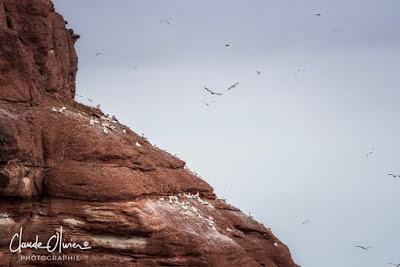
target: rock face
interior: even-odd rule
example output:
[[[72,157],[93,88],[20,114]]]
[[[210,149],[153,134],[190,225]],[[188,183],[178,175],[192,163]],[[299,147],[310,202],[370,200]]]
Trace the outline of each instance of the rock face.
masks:
[[[0,0],[0,222],[0,266],[244,266],[295,267],[287,247],[276,238],[270,230],[223,201],[217,198],[209,185],[185,168],[185,162],[153,146],[144,138],[139,136],[113,118],[106,117],[100,110],[84,106],[74,101],[77,60],[74,44],[78,36],[66,28],[63,17],[55,12],[50,0]],[[53,234],[63,232],[63,242],[80,244],[86,249],[66,248],[61,252],[48,253],[45,249],[25,248],[13,254],[10,249],[18,247],[18,239],[11,243],[12,237],[23,228],[22,242],[35,241],[36,235],[44,244]],[[76,256],[78,258],[43,260],[23,258],[32,255]]]
[[[61,15],[55,12],[52,2],[48,0],[22,0],[16,1],[0,0],[0,68],[1,72],[0,81],[0,98],[11,102],[29,102],[38,103],[42,95],[48,94],[64,100],[73,100],[75,92],[75,78],[77,70],[77,59],[73,43],[79,38],[70,30],[65,30],[65,22]]]

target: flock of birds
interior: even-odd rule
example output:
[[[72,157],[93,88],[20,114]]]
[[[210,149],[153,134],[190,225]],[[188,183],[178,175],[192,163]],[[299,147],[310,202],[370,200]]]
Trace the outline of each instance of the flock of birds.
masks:
[[[217,96],[222,96],[224,93],[209,89],[208,87],[204,86],[204,88],[209,94]],[[166,19],[160,19],[160,23],[163,23],[169,26],[173,24],[168,20]],[[208,102],[204,100],[200,101],[205,105],[207,106],[211,106],[211,105],[216,103],[216,101],[214,101]],[[228,91],[235,88],[239,85],[240,82],[236,82],[236,83],[226,89],[226,91]],[[298,68],[294,74],[296,76],[301,72],[305,71],[305,69],[301,68],[299,70]],[[103,56],[105,54],[102,52],[98,52],[94,55],[97,57],[99,56]],[[83,97],[82,95],[78,95],[79,97],[84,98],[90,102],[94,102],[91,99]],[[140,66],[136,65],[131,67],[132,70],[135,70]],[[256,74],[258,75],[262,75],[262,73],[260,70],[256,70]],[[226,47],[230,47],[232,45],[228,43],[227,42],[224,46]],[[320,14],[316,14],[316,16],[323,16]],[[334,31],[339,31],[336,29],[334,29]]]
[[[367,251],[373,248],[369,246],[359,245],[353,246],[361,250]],[[375,148],[373,148],[364,156],[369,157],[375,153]],[[393,178],[395,179],[398,178],[400,179],[400,174],[395,174],[391,173],[387,175],[394,177]],[[301,223],[304,225],[311,223],[311,220],[309,219],[306,220]],[[400,267],[400,263],[396,264],[392,263],[388,263],[388,264],[393,266]]]
[[[357,245],[356,244],[355,248],[358,248],[365,251],[370,249],[373,248],[369,246]],[[369,157],[375,153],[375,148],[372,148],[366,155],[366,157]],[[391,173],[387,175],[394,177],[393,178],[395,179],[398,178],[400,179],[400,175],[398,174],[393,174]],[[309,219],[306,220],[301,223],[304,225],[311,223],[310,222],[312,221]],[[398,264],[389,263],[389,265],[391,265],[395,266],[400,267],[400,263]]]
[[[212,96],[223,96],[225,92],[229,91],[237,87],[241,82],[237,82],[222,91],[218,91],[210,88],[204,85],[204,90]],[[357,245],[356,244],[355,248],[366,251],[367,251],[373,248],[369,246]],[[173,24],[169,20],[165,19],[160,19],[160,23],[166,24],[166,25],[170,26]],[[296,76],[307,70],[303,68],[298,68],[293,74]],[[202,103],[207,106],[210,106],[216,103],[214,100],[209,102],[203,100]],[[395,179],[400,179],[400,174],[395,174],[391,173],[387,174]],[[372,148],[366,155],[366,157],[369,157],[375,153],[375,148]],[[307,219],[302,222],[302,225],[306,225],[312,222],[312,219]],[[90,102],[93,102],[93,100],[89,98],[84,97],[83,95],[77,94],[78,97],[84,98]],[[342,33],[342,30],[338,29],[334,29],[331,31],[338,33]],[[95,54],[96,57],[104,55],[102,51]],[[393,266],[400,267],[400,263],[396,264],[392,263],[387,263]],[[262,75],[262,72],[260,70],[256,70],[256,75]],[[139,66],[135,65],[130,68],[135,71]],[[322,17],[322,13],[316,13],[315,16]],[[224,46],[227,48],[231,46],[231,44],[227,43]],[[251,213],[249,215],[252,219]]]
[[[369,157],[375,153],[375,148],[372,148],[366,155],[366,157]],[[388,173],[388,176],[392,176],[394,179],[399,178],[400,180],[400,175],[398,174],[394,174],[390,173],[389,175]]]
[[[204,87],[205,90],[212,95],[221,96],[223,95],[223,93],[212,90],[207,87]],[[306,69],[302,68],[298,69],[297,69],[294,74],[296,76],[302,72],[306,71]],[[216,101],[208,102],[207,102],[203,100],[202,103],[206,105],[207,106],[209,106],[217,102]],[[236,87],[239,83],[240,82],[238,82],[226,89],[228,91]],[[162,22],[164,22],[168,24],[169,25],[171,25],[171,23],[164,19],[163,19],[159,21]],[[341,33],[342,31],[338,29],[333,29],[332,31],[334,32]],[[257,75],[262,75],[261,71],[258,70],[256,71]],[[322,15],[321,13],[316,13],[315,15],[319,17],[323,16]],[[229,47],[232,45],[226,42],[225,47]]]

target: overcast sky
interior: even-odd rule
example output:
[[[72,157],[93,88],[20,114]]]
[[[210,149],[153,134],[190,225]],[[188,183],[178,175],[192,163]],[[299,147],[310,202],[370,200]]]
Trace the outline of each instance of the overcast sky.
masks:
[[[289,246],[296,262],[304,267],[376,267],[400,262],[400,179],[392,179],[387,173],[400,173],[400,2],[396,0],[201,0],[141,0],[83,0],[79,1],[55,0],[56,7],[81,37],[77,44],[79,58],[78,93],[94,100],[93,104],[78,97],[81,102],[101,107],[140,134],[144,133],[152,142],[187,161],[188,165],[213,186],[219,195],[272,228],[275,234]],[[241,83],[223,96],[212,97],[203,90],[203,85],[220,92],[236,82]],[[369,251],[361,251],[356,245],[372,246]],[[217,103],[206,106],[202,101]],[[366,156],[375,147],[375,154]],[[308,219],[312,221],[308,224],[301,223]],[[159,20],[168,20],[171,25]]]

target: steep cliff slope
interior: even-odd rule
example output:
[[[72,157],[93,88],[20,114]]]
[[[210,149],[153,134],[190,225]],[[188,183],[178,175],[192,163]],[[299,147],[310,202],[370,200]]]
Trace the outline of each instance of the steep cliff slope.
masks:
[[[74,101],[77,60],[74,44],[79,37],[65,27],[64,19],[56,12],[50,0],[0,0],[0,266],[245,266],[294,267],[289,251],[268,229],[215,196],[210,186],[185,168],[185,162],[151,145],[146,139],[139,136],[113,118],[106,117],[100,110],[84,106]],[[23,229],[22,241],[35,241],[36,234],[45,243],[56,231],[60,232],[62,227],[64,243],[76,242],[89,249],[66,248],[61,254],[55,252],[50,255],[82,256],[77,259],[50,259],[23,258],[30,255],[49,255],[45,249],[22,249],[20,253],[11,253],[9,246],[18,247],[18,241],[11,242],[12,237]]]

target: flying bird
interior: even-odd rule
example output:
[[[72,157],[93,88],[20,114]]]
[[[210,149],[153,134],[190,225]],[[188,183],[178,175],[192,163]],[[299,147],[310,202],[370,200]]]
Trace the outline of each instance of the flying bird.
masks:
[[[209,106],[217,102],[213,101],[211,102],[202,101],[202,103],[203,103],[207,106]]]
[[[231,45],[229,44],[225,44],[225,47],[229,47]]]
[[[400,178],[400,175],[390,174],[387,175],[394,177],[392,178],[396,179],[394,178]]]
[[[322,14],[321,13],[317,13],[314,15],[318,16],[322,16]]]
[[[336,29],[331,30],[334,32],[341,33],[342,33],[342,30]]]
[[[85,97],[84,95],[80,94],[76,94],[76,96],[77,96],[84,99],[88,100],[89,102],[93,102],[93,100]]]
[[[309,219],[305,220],[307,221],[302,222],[303,225],[307,224],[312,221]]]
[[[163,23],[163,22],[167,24],[167,25],[171,25],[171,24],[168,20],[164,19],[161,19],[160,22]]]
[[[215,92],[211,90],[206,87],[203,88],[211,94],[212,95],[216,95],[221,96],[224,94],[216,92]]]
[[[99,52],[100,53],[96,53],[96,56],[99,56],[103,54]]]
[[[138,65],[136,65],[132,67],[132,70],[134,70],[138,68]]]
[[[374,154],[375,150],[375,148],[372,148],[372,150],[366,154],[366,157],[368,157],[373,154]]]
[[[368,247],[359,245],[354,247],[359,248],[363,250],[368,250],[372,247]]]
[[[299,73],[305,71],[305,69],[297,69],[295,73],[293,74],[297,76]]]
[[[400,267],[400,263],[398,264],[389,263],[389,265],[391,265],[396,267]]]
[[[236,87],[240,82],[238,82],[228,88],[226,89],[229,90],[230,90]]]
[[[259,75],[263,74],[261,72],[257,70],[256,73]]]

